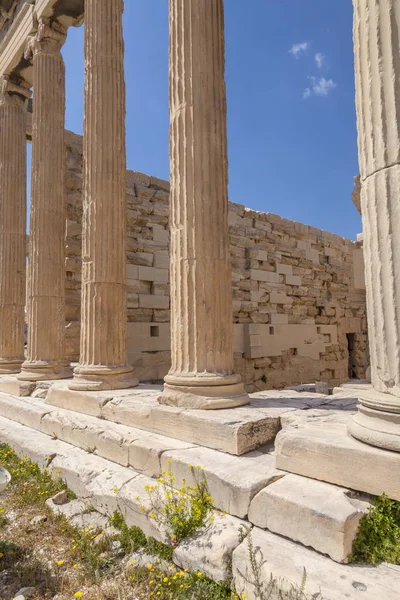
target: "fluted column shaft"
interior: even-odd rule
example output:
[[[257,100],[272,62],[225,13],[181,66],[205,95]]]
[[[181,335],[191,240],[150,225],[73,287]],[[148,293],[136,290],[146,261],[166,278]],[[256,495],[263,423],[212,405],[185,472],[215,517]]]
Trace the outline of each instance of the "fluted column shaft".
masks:
[[[126,287],[126,171],[124,50],[122,26],[123,0],[85,0],[85,69],[84,188],[83,252],[81,331],[80,361],[70,385],[71,389],[87,390],[94,389],[114,389],[131,387],[137,383],[132,374],[132,368],[127,365],[127,310]]]
[[[26,269],[26,101],[30,94],[29,88],[4,79],[0,83],[1,87],[0,92],[0,324],[0,374],[19,373],[24,357],[25,291]]]
[[[53,28],[43,21],[39,25],[38,33],[30,38],[26,56],[33,55],[33,81],[34,93],[32,135],[32,157],[30,243],[28,274],[28,353],[19,378],[26,380],[58,379],[69,375],[65,360],[65,217],[64,198],[65,164],[66,156],[64,134],[65,108],[65,67],[60,51],[66,33],[60,28]]]
[[[354,0],[354,38],[358,140],[361,186],[361,205],[364,235],[364,247],[372,383],[375,393],[363,395],[360,408],[350,429],[353,435],[372,444],[400,451],[400,209],[400,47],[399,42],[400,20],[400,3],[396,0]]]
[[[171,308],[172,364],[160,402],[205,408],[217,408],[242,404],[248,401],[238,375],[234,374],[231,276],[228,229],[228,167],[227,150],[224,29],[223,0],[170,0],[170,149],[171,171]]]

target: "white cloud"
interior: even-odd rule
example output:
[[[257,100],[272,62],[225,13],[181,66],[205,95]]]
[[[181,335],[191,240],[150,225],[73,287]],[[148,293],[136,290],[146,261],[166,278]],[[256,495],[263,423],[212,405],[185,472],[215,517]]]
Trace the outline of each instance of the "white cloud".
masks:
[[[337,83],[330,79],[328,80],[324,78],[309,77],[310,81],[312,82],[311,86],[305,89],[303,93],[303,99],[307,99],[314,95],[321,97],[326,97],[333,89],[337,87]]]
[[[311,43],[307,42],[303,42],[301,43],[295,44],[290,48],[289,53],[291,53],[297,60],[302,54],[306,53]]]
[[[318,54],[315,54],[315,60],[318,67],[320,69],[324,66],[325,62],[325,58],[324,54],[320,53],[316,53]]]

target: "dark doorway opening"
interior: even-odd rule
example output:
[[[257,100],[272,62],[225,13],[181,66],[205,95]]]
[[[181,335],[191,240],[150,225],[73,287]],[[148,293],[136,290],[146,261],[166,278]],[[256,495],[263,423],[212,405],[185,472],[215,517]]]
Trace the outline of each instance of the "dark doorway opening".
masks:
[[[355,346],[355,334],[353,333],[346,334],[347,339],[348,353],[348,375],[349,379],[357,379],[356,367]]]

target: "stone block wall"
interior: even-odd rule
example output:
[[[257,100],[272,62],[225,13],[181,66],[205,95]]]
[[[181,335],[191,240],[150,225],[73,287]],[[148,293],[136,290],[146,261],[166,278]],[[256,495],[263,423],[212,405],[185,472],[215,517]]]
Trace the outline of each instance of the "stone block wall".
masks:
[[[238,204],[230,203],[229,217],[233,279],[232,285],[236,367],[243,377],[248,391],[284,386],[323,380],[336,384],[349,378],[349,368],[354,377],[363,378],[368,364],[367,333],[362,247],[360,243],[270,214],[257,212]],[[129,360],[141,380],[161,380],[168,371],[170,360],[169,254],[168,249],[169,183],[153,177],[127,171],[127,220],[128,336]],[[81,267],[82,201],[82,137],[67,132],[66,210],[67,214],[66,261],[66,291],[67,353],[71,361],[76,361],[79,353],[79,334]]]

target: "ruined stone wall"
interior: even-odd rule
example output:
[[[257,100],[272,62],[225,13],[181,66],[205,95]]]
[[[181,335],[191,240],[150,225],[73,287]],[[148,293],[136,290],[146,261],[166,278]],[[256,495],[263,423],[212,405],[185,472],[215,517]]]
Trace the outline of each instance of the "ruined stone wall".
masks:
[[[359,244],[332,234],[269,214],[257,212],[231,202],[229,215],[233,277],[233,297],[236,367],[243,377],[248,391],[324,380],[333,385],[349,378],[349,343],[353,376],[363,378],[368,363],[362,250]],[[127,250],[129,359],[141,380],[159,380],[168,372],[170,359],[169,320],[169,272],[168,239],[169,183],[139,173],[128,171],[127,176],[127,204],[128,226]],[[67,226],[66,292],[67,300],[67,351],[71,361],[77,360],[79,349],[80,286],[81,282],[82,162],[82,141],[80,136],[68,133],[67,175],[66,184]]]

